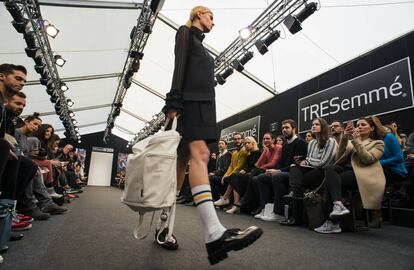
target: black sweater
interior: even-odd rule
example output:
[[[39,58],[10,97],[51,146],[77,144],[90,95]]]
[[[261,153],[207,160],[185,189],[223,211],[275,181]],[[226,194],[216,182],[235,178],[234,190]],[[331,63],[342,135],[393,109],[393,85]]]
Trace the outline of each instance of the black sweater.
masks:
[[[307,155],[307,143],[302,139],[298,137],[293,141],[290,144],[286,142],[283,146],[282,153],[282,157],[280,163],[281,171],[288,172],[291,164],[294,164],[294,157],[297,156],[301,156],[306,157]]]

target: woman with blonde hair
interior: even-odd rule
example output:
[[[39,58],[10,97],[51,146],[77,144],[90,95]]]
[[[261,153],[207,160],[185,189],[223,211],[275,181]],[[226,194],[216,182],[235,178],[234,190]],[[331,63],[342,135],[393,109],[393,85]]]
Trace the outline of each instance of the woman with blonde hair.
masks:
[[[220,222],[215,211],[209,182],[207,166],[210,154],[207,144],[217,141],[216,111],[214,83],[214,59],[204,47],[202,43],[206,33],[210,32],[214,25],[212,12],[208,7],[198,6],[192,9],[187,24],[178,28],[175,40],[175,62],[171,89],[166,98],[166,103],[163,111],[169,119],[178,118],[177,131],[183,136],[177,151],[178,156],[177,163],[177,189],[179,190],[184,180],[186,164],[190,161],[189,179],[192,193],[205,230],[205,240],[210,264],[215,264],[227,257],[227,251],[238,250],[248,246],[261,236],[262,232],[260,228],[253,226],[243,230],[227,230]],[[178,245],[174,236],[172,239],[168,239],[165,248],[176,249]],[[166,236],[166,231],[161,233]]]
[[[244,146],[249,155],[247,158],[247,164],[246,169],[238,172],[231,175],[229,181],[229,185],[226,192],[223,196],[228,198],[233,191],[233,198],[234,200],[233,207],[225,212],[231,214],[236,214],[240,212],[240,208],[238,205],[240,198],[245,192],[250,178],[255,175],[255,170],[257,170],[255,165],[261,155],[261,152],[254,137],[249,136],[244,139]]]

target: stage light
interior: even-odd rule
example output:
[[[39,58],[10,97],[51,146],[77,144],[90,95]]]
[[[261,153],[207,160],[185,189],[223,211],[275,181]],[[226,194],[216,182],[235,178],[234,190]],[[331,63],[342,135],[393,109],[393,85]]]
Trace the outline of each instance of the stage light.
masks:
[[[37,47],[36,41],[35,32],[31,31],[32,32],[25,33],[23,36],[25,40],[27,45],[29,48],[33,48]]]
[[[136,30],[136,26],[134,26],[131,31],[130,34],[130,39],[132,40],[134,38]]]
[[[52,103],[56,103],[58,101],[58,97],[56,96],[52,96],[51,95],[50,100]]]
[[[67,101],[66,101],[68,106],[71,107],[75,104],[74,103],[71,99],[67,99]]]
[[[153,13],[155,13],[159,12],[159,11],[162,7],[165,1],[166,0],[152,0],[150,4],[150,9],[151,9]]]
[[[111,121],[108,126],[108,128],[112,129],[114,127],[114,123],[115,122]]]
[[[40,81],[41,84],[45,86],[47,86],[51,84],[52,82],[53,84],[53,80],[49,78],[41,78]]]
[[[78,122],[74,119],[71,119],[72,122],[75,126],[77,123]]]
[[[23,34],[29,31],[30,27],[29,20],[27,19],[23,19],[23,20],[19,22],[15,21],[12,21],[12,24],[14,28],[15,28],[18,33],[22,33]]]
[[[49,21],[45,20],[43,22],[43,28],[44,30],[50,37],[55,38],[60,31],[52,24]]]
[[[129,70],[128,70],[125,76],[124,83],[124,88],[127,89],[131,86],[134,73],[131,69]]]
[[[75,131],[79,131],[79,127],[75,126],[74,129]]]
[[[142,59],[144,55],[142,52],[135,51],[131,51],[130,53],[130,57],[137,59],[142,60]]]
[[[119,107],[115,107],[113,115],[115,117],[120,115],[121,109]]]
[[[78,141],[79,145],[81,142],[80,138]]]
[[[244,66],[248,61],[252,59],[254,55],[253,52],[249,51],[247,51],[243,57],[238,60],[237,59],[233,60],[232,64],[235,69],[240,72],[244,70]]]
[[[255,45],[260,54],[264,55],[267,51],[268,53],[268,46],[269,46],[280,37],[280,31],[276,30],[269,33],[269,34],[263,41],[261,40],[257,40],[255,43]]]
[[[69,89],[67,85],[63,82],[61,82],[60,87],[61,90],[63,91],[67,91]]]
[[[217,74],[216,76],[217,82],[221,85],[222,85],[226,82],[226,78],[228,78],[233,72],[233,68],[228,68],[221,74]]]
[[[139,70],[140,66],[140,60],[138,59],[134,59],[132,62],[131,67],[133,72],[137,72]]]
[[[66,138],[69,138],[70,137],[70,133],[67,131],[66,131],[63,133]]]
[[[144,26],[143,31],[143,32],[147,34],[151,34],[152,32],[152,28],[150,23],[148,23]]]
[[[301,30],[302,30],[301,23],[316,11],[318,6],[316,2],[311,2],[313,3],[305,4],[304,10],[303,8],[298,14],[293,16],[291,15],[286,16],[285,20],[283,22],[288,29],[293,35]]]
[[[37,66],[41,66],[45,65],[45,63],[42,56],[38,56],[40,57],[36,57],[34,60],[34,61]]]
[[[240,30],[239,31],[239,35],[241,39],[246,40],[252,35],[252,30],[250,26],[244,28]]]
[[[21,7],[17,4],[13,2],[9,1],[8,0],[5,4],[5,5],[7,9],[10,13],[14,20],[17,22],[23,21],[25,18],[24,16],[22,7]]]
[[[55,55],[54,58],[55,64],[61,67],[66,63],[66,59],[65,61],[61,56],[62,55]]]
[[[43,65],[37,66],[39,65],[35,65],[34,67],[36,72],[40,74],[46,73],[45,72],[45,66]]]
[[[73,111],[69,110],[68,113],[69,117],[74,117],[75,115]]]
[[[41,49],[37,47],[33,48],[25,48],[25,53],[26,51],[27,56],[35,59],[40,57],[41,55]]]

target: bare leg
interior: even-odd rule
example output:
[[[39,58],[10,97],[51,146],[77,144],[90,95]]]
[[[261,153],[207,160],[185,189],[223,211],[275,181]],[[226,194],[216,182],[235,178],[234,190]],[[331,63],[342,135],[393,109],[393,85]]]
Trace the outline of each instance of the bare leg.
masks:
[[[240,200],[240,196],[236,190],[233,190],[234,201],[234,205],[237,205],[238,204]]]
[[[228,186],[225,193],[224,192],[223,199],[227,199],[225,200],[229,199],[229,197],[232,191],[233,191],[233,187],[232,189],[231,185],[228,185]]]
[[[190,167],[189,174],[190,186],[192,187],[200,185],[209,185],[208,170],[207,166],[209,158],[209,150],[205,142],[200,140],[201,141],[194,141],[190,143],[190,151],[191,155],[190,160]]]

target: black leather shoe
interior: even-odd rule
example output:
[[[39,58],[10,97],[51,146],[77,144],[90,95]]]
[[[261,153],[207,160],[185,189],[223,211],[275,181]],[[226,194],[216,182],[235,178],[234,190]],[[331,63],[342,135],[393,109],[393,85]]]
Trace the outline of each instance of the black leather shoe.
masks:
[[[260,213],[263,209],[264,208],[258,207],[256,210],[251,212],[251,215],[256,215]]]
[[[173,234],[172,237],[171,241],[166,241],[165,243],[161,244],[157,241],[157,237],[159,230],[160,229],[156,229],[155,236],[155,241],[157,245],[165,249],[170,250],[177,250],[179,246],[178,242],[175,236]],[[158,238],[158,239],[160,242],[164,242],[166,237],[168,233],[168,228],[165,228],[160,234]]]
[[[21,240],[24,236],[23,234],[15,232],[12,232],[10,236],[10,239],[8,240],[12,241],[16,241]]]
[[[296,225],[296,221],[295,218],[291,217],[292,218],[286,219],[280,222],[281,225],[288,226],[294,226]]]
[[[250,245],[256,241],[263,233],[262,229],[255,226],[252,226],[242,231],[243,230],[238,229],[230,229],[226,230],[220,238],[212,242],[206,244],[208,255],[208,259],[211,265],[214,265],[228,257],[226,253],[233,250],[235,251],[240,250]]]
[[[9,248],[7,245],[3,245],[1,246],[0,247],[0,254],[3,254],[7,252]]]

